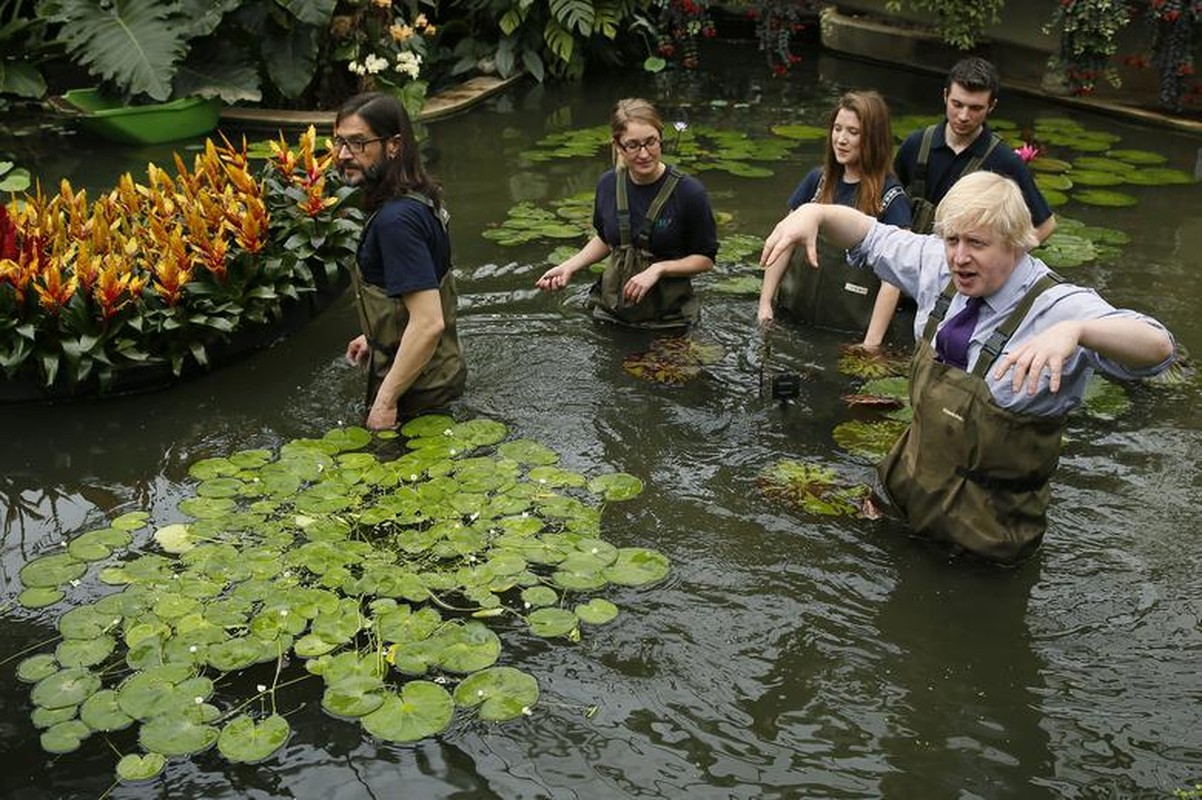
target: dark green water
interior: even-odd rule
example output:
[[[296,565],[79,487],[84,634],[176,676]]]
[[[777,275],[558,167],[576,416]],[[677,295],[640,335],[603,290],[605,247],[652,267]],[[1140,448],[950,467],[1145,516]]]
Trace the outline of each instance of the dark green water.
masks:
[[[641,498],[606,510],[603,533],[614,545],[657,547],[674,561],[671,578],[652,589],[609,592],[624,614],[571,645],[512,633],[506,655],[540,679],[543,696],[533,716],[499,726],[460,720],[442,737],[409,747],[382,744],[319,710],[317,689],[286,698],[295,735],[281,755],[263,765],[233,768],[212,754],[172,762],[157,784],[115,789],[113,797],[302,798],[1042,798],[1163,797],[1202,778],[1202,627],[1202,552],[1192,503],[1200,486],[1198,388],[1137,391],[1129,412],[1113,422],[1079,418],[1070,429],[1044,547],[1032,561],[1009,571],[955,560],[881,522],[807,518],[761,497],[754,476],[781,457],[816,459],[865,480],[872,466],[836,447],[830,429],[851,416],[840,399],[855,383],[835,369],[840,338],[788,328],[776,340],[779,362],[808,369],[799,402],[784,408],[758,397],[755,297],[703,292],[703,329],[725,352],[701,379],[677,388],[641,382],[623,371],[621,359],[639,345],[595,326],[582,311],[585,280],[554,297],[532,290],[553,243],[502,249],[479,235],[519,200],[548,202],[592,188],[605,157],[523,165],[518,154],[548,132],[603,123],[614,98],[637,93],[657,101],[667,117],[761,133],[777,122],[823,123],[834,96],[846,88],[876,86],[898,114],[939,112],[940,80],[811,53],[788,80],[771,80],[750,45],[710,53],[708,74],[666,79],[634,74],[567,87],[522,86],[472,112],[428,126],[430,161],[448,188],[462,301],[461,330],[472,373],[461,416],[490,416],[558,450],[569,470],[633,472],[648,485]],[[346,300],[295,337],[267,352],[164,393],[65,406],[3,408],[0,472],[4,521],[0,584],[4,603],[17,595],[19,567],[65,536],[92,528],[111,510],[147,509],[160,524],[176,520],[188,462],[356,422],[362,379],[340,359],[356,321]],[[1095,285],[1113,301],[1156,313],[1194,354],[1202,352],[1199,191],[1190,187],[1133,188],[1141,203],[1132,210],[1064,206],[1061,214],[1128,231],[1134,239],[1117,263],[1064,270],[1070,279]],[[76,753],[55,758],[40,751],[26,687],[14,681],[10,662],[0,668],[0,740],[6,753],[0,795],[13,798],[97,797],[110,786],[114,755],[96,736]],[[763,180],[701,172],[717,210],[733,215],[724,231],[764,235],[781,214],[789,192],[822,151],[818,143],[798,147]],[[1202,140],[1072,111],[1038,99],[1004,95],[998,113],[1023,125],[1040,116],[1066,116],[1122,136],[1123,146],[1162,151],[1174,166],[1192,172]],[[98,188],[164,153],[107,149],[77,140],[37,164]],[[2,617],[4,650],[13,652],[50,636],[54,615],[11,608]]]

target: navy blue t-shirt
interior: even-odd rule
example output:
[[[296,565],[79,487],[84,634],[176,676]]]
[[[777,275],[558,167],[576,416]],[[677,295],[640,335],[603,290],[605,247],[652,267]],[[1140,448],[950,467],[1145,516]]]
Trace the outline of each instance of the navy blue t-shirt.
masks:
[[[438,289],[451,264],[451,253],[449,236],[432,209],[413,197],[401,197],[388,202],[371,219],[362,236],[358,251],[358,264],[364,280],[383,289],[392,298],[423,290]]]
[[[715,260],[718,249],[716,225],[705,187],[693,177],[684,175],[664,205],[649,236],[649,250],[659,260],[674,260],[690,255],[702,255]],[[593,225],[601,239],[613,249],[620,244],[617,210],[615,171],[611,169],[603,174],[597,184],[594,206]],[[665,170],[664,175],[653,184],[639,185],[627,178],[628,202],[631,220],[632,242],[646,226],[646,214],[669,172]]]
[[[893,191],[888,203],[883,212],[877,206],[877,218],[882,222],[900,227],[908,228],[913,220],[908,200],[903,191]],[[790,210],[794,210],[801,205],[812,201],[817,190],[823,171],[821,167],[816,167],[801,181],[790,196],[788,203]],[[860,183],[850,183],[840,180],[835,190],[833,200],[837,204],[855,208]],[[899,180],[894,175],[890,174],[886,177],[881,200],[889,196],[892,190],[902,188]]]
[[[925,197],[937,205],[961,174],[963,165],[970,160],[985,153],[991,140],[991,131],[987,124],[982,126],[982,131],[966,149],[957,154],[947,145],[945,135],[947,122],[937,125],[932,141],[928,161]],[[991,171],[1013,179],[1019,187],[1036,227],[1052,216],[1052,211],[1036,186],[1028,168],[1010,146],[1002,142],[997,145],[981,165],[981,169]],[[894,171],[904,186],[910,186],[917,168],[918,157],[925,128],[910,133],[897,151],[894,161]]]

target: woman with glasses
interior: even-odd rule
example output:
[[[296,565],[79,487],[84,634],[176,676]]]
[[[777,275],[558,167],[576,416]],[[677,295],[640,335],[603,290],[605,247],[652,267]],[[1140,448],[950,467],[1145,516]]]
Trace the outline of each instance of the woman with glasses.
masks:
[[[343,105],[336,116],[333,141],[338,172],[347,183],[361,188],[368,217],[358,246],[357,267],[352,272],[363,333],[347,343],[346,359],[368,369],[366,426],[376,430],[394,427],[398,422],[442,406],[462,393],[467,372],[456,331],[457,298],[451,268],[451,248],[441,187],[425,172],[408,114],[396,98],[383,92],[358,95]]]
[[[908,228],[911,223],[911,208],[900,182],[891,172],[893,144],[888,108],[882,97],[875,91],[855,91],[844,94],[830,114],[824,165],[814,168],[795,189],[788,202],[791,211],[809,202],[850,206],[897,227]],[[775,315],[774,304],[807,323],[837,331],[863,333],[862,348],[879,349],[889,331],[902,294],[895,286],[880,281],[869,271],[847,266],[844,251],[831,247],[821,247],[819,270],[805,262],[805,252],[788,254],[766,267],[759,301],[758,318],[762,325],[772,322]],[[913,335],[901,319],[892,332],[894,340],[911,341]]]
[[[595,234],[577,254],[544,273],[536,282],[537,287],[548,292],[564,288],[576,272],[610,257],[606,268],[589,293],[594,318],[630,326],[646,328],[668,328],[688,326],[699,318],[699,305],[689,278],[712,268],[718,249],[716,226],[707,193],[699,181],[662,162],[663,122],[653,105],[644,99],[619,99],[610,116],[615,167],[602,175],[596,189],[593,219]]]

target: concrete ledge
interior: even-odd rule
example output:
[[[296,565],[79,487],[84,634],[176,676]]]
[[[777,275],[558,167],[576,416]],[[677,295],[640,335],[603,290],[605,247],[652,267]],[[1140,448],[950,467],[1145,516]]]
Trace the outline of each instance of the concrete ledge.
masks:
[[[828,49],[850,56],[944,75],[957,60],[968,54],[944,43],[935,33],[902,19],[896,25],[881,17],[849,15],[830,5],[822,10],[820,17],[821,44]],[[993,41],[984,41],[971,52],[991,60],[998,68],[1006,88],[1066,105],[1193,133],[1202,133],[1202,121],[1179,116],[1123,101],[1123,97],[1079,97],[1057,91],[1045,74],[1049,54],[1045,51],[1016,44]]]
[[[492,76],[478,76],[428,97],[417,120],[422,122],[434,120],[460,112],[505,89],[522,78],[525,74],[518,74],[507,78]],[[227,106],[222,109],[220,117],[222,121],[253,129],[282,130],[303,130],[311,126],[328,128],[332,126],[335,115],[335,111],[296,111],[253,107]]]

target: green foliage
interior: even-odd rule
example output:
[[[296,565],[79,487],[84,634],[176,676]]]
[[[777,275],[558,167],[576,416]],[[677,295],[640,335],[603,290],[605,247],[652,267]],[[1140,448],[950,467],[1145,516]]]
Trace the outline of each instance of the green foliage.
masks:
[[[964,0],[909,0],[904,4],[933,17],[940,36],[949,44],[961,50],[970,50],[977,45],[986,27],[999,21],[1004,0],[985,0],[981,2],[972,2]],[[903,7],[903,0],[887,0],[886,7],[895,12]]]
[[[404,743],[440,734],[460,712],[494,723],[532,714],[539,697],[538,679],[512,666],[496,666],[515,619],[532,635],[578,642],[582,622],[599,626],[618,618],[618,606],[598,596],[577,600],[576,592],[653,584],[668,575],[668,559],[652,549],[616,547],[601,539],[601,505],[638,496],[643,484],[631,475],[612,473],[551,486],[546,478],[572,475],[555,467],[559,454],[532,439],[511,439],[500,422],[427,416],[404,426],[405,452],[359,428],[336,429],[319,438],[289,441],[277,451],[248,450],[195,462],[188,471],[196,492],[178,503],[188,522],[160,526],[152,539],[140,532],[153,521],[144,513],[128,514],[71,539],[66,551],[43,556],[21,568],[21,580],[30,588],[70,586],[90,568],[75,552],[91,557],[101,581],[118,588],[98,600],[71,607],[56,620],[61,639],[54,651],[27,656],[16,668],[17,679],[31,685],[32,717],[48,753],[74,752],[92,733],[130,732],[109,740],[117,752],[136,741],[139,752],[126,752],[115,767],[120,781],[140,781],[159,775],[168,757],[187,757],[213,748],[229,762],[253,764],[272,757],[286,745],[293,728],[275,708],[275,691],[285,685],[318,680],[322,709],[381,740]],[[256,684],[243,672],[263,663],[255,678],[273,674],[272,685]],[[201,497],[212,484],[220,484],[219,498]],[[197,500],[219,500],[197,515]],[[483,621],[499,617],[504,623],[495,631]],[[166,542],[166,556],[152,551]]]

